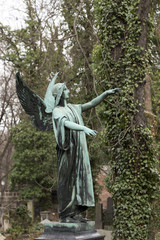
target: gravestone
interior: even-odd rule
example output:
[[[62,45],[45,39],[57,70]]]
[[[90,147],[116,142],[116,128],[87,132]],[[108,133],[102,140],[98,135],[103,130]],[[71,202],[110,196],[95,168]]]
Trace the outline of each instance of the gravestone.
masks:
[[[95,228],[98,229],[103,229],[103,207],[102,203],[96,203],[96,209],[95,224]]]
[[[113,200],[110,196],[107,200],[107,208],[104,214],[105,222],[106,225],[112,225],[113,223],[114,210],[113,207]]]
[[[40,212],[41,220],[42,221],[46,219],[49,219],[49,213],[51,212],[47,211],[42,211]]]
[[[11,224],[9,218],[4,218],[3,221],[3,231],[6,232],[11,226]]]
[[[4,236],[0,233],[0,240],[6,240],[6,237]]]
[[[33,200],[29,200],[27,203],[27,208],[29,212],[29,214],[33,221],[34,219],[34,201]]]
[[[20,202],[18,198],[18,194],[17,192],[13,192],[7,189],[4,193],[0,192],[0,204],[1,202],[0,211],[0,230],[2,231],[6,231],[10,226],[10,224],[6,218],[5,220],[5,216],[6,216],[9,209],[16,209],[18,206]]]

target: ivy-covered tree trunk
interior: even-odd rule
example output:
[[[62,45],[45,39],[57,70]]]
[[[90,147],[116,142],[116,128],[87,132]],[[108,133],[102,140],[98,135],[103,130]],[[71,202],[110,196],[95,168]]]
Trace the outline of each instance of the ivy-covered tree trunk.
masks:
[[[150,20],[151,20],[152,0],[106,0],[98,0],[96,3],[97,22],[99,29],[99,42],[94,50],[94,59],[97,63],[97,78],[105,89],[118,87],[122,90],[118,100],[116,96],[106,102],[105,109],[103,116],[106,122],[107,134],[105,137],[108,149],[108,157],[110,160],[113,172],[113,178],[108,184],[113,194],[115,215],[114,220],[114,240],[145,240],[149,239],[151,212],[151,203],[155,188],[155,176],[153,172],[155,161],[153,149],[153,141],[151,132],[147,123],[145,115],[144,96],[146,70],[148,66],[149,58],[149,50],[148,45],[151,34]]]

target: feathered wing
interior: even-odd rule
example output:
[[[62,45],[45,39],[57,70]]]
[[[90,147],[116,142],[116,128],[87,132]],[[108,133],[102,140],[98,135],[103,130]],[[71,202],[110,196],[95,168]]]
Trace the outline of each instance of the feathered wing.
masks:
[[[16,88],[18,97],[22,106],[27,114],[30,115],[31,122],[32,122],[35,127],[39,130],[44,131],[48,131],[52,129],[53,129],[52,120],[52,115],[51,113],[47,113],[45,112],[46,106],[43,100],[35,93],[30,89],[27,86],[24,82],[20,75],[19,71],[16,75]]]

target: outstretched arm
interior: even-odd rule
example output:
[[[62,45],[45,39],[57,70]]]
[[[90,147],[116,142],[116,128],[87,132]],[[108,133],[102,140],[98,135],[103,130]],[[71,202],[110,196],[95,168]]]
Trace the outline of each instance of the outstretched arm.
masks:
[[[86,111],[94,107],[95,107],[103,101],[107,95],[113,94],[117,92],[120,92],[120,89],[119,88],[115,88],[115,89],[108,90],[104,92],[99,96],[95,98],[91,101],[82,105],[82,111]]]
[[[97,133],[97,131],[91,129],[81,125],[75,123],[70,121],[65,121],[65,127],[66,127],[73,130],[80,131],[84,131],[87,135],[91,136],[95,136]]]

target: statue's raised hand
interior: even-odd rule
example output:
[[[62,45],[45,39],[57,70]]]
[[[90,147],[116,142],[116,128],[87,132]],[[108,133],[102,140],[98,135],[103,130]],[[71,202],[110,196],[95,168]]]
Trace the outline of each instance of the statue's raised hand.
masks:
[[[120,94],[121,90],[120,88],[114,88],[116,89],[107,90],[106,92],[107,96],[109,94],[113,94],[117,92],[119,92]]]
[[[97,132],[98,133],[96,130],[93,130],[84,126],[84,129],[83,129],[86,134],[90,136],[96,136]]]
[[[121,91],[121,89],[120,88],[117,88],[113,89],[115,94],[117,92],[120,93]]]

